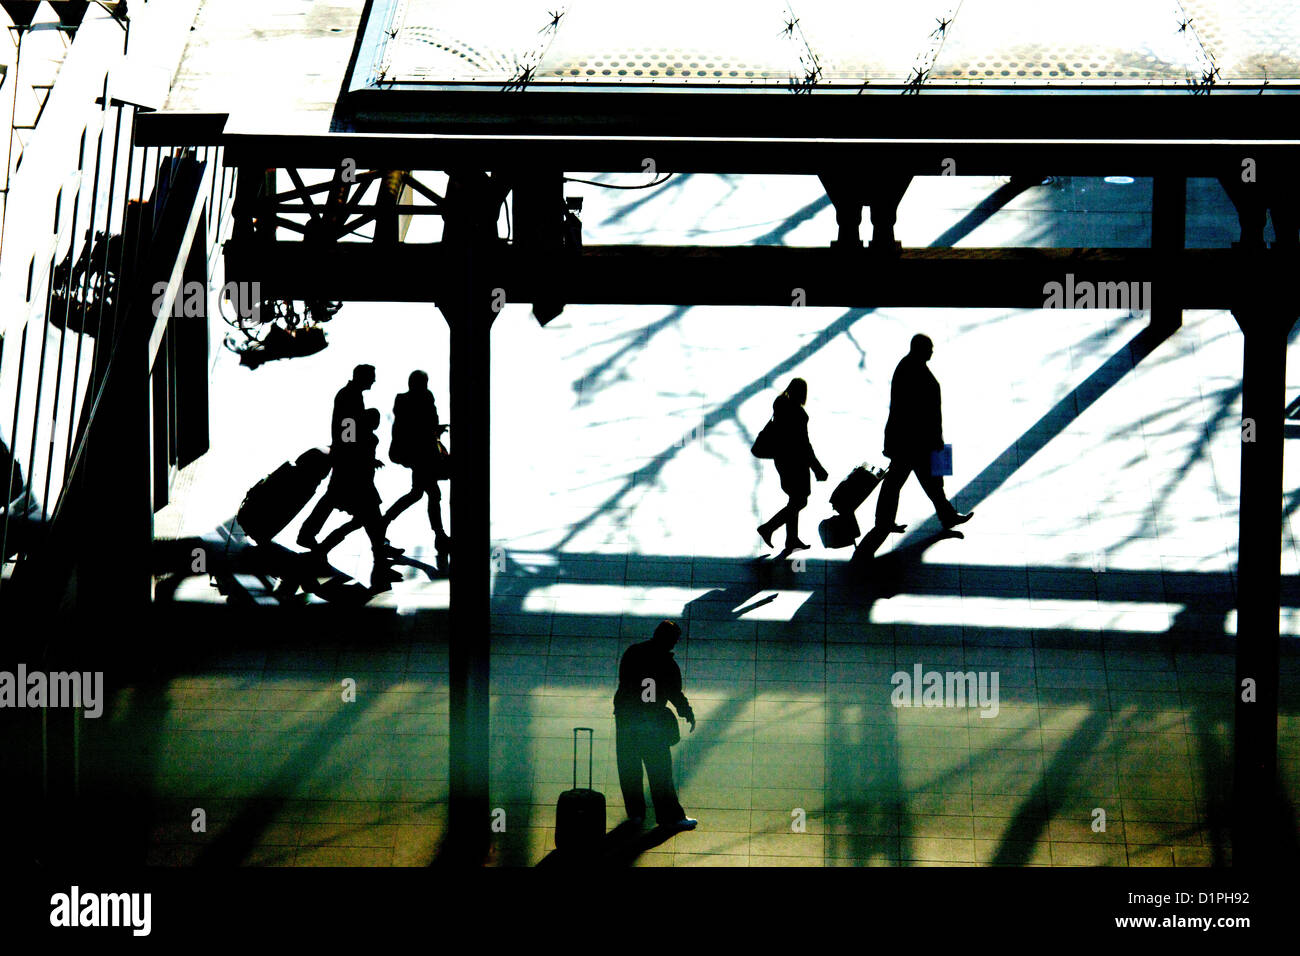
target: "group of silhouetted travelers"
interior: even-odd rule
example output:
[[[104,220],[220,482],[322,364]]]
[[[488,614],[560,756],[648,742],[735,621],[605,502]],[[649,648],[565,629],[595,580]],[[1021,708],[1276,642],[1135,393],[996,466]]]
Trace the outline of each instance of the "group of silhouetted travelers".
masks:
[[[427,495],[429,520],[440,556],[450,550],[450,540],[443,529],[438,479],[447,477],[446,452],[438,439],[447,426],[441,424],[425,372],[411,372],[408,391],[396,396],[389,458],[411,471],[411,487],[384,514],[376,487],[379,411],[365,406],[364,394],[375,382],[375,368],[358,364],[350,381],[335,396],[331,422],[330,479],[326,492],[303,523],[297,544],[322,557],[353,530],[364,527],[374,552],[373,588],[380,589],[396,576],[391,569],[392,549],[384,534],[396,516]],[[672,652],[683,632],[674,621],[661,621],[650,640],[628,647],[621,659],[614,703],[618,776],[630,825],[641,826],[648,812],[642,782],[646,773],[658,827],[675,831],[695,829],[698,821],[685,815],[673,782],[671,747],[680,741],[679,718],[695,729],[695,714],[683,691],[681,673]],[[883,451],[891,463],[882,480],[876,511],[876,531],[883,535],[907,530],[895,520],[900,491],[909,475],[915,474],[945,528],[951,528],[973,517],[956,511],[944,492],[942,472],[933,464],[933,454],[944,450],[940,386],[927,366],[934,344],[925,335],[916,335],[893,375]],[[829,477],[809,441],[808,383],[795,377],[773,403],[773,417],[755,444],[755,454],[772,458],[788,501],[757,530],[769,547],[774,533],[783,526],[787,551],[809,547],[799,538],[798,519],[810,499],[810,475],[823,482]],[[351,519],[318,544],[317,536],[334,510],[349,512]]]
[[[648,810],[643,789],[643,771],[647,778],[659,828],[676,831],[695,829],[698,821],[685,815],[673,781],[671,747],[680,742],[679,719],[687,720],[693,733],[696,716],[683,690],[681,673],[672,652],[683,632],[675,622],[666,620],[657,625],[651,640],[629,646],[620,659],[618,688],[614,698],[615,727],[618,774],[629,824],[638,827],[643,824]],[[913,473],[931,500],[942,524],[950,529],[973,517],[957,511],[944,494],[942,473],[931,456],[944,450],[940,388],[926,364],[934,352],[930,338],[916,334],[907,355],[897,365],[891,385],[891,400],[882,449],[891,462],[883,477],[876,512],[876,532],[883,534],[906,531],[895,520],[900,488]],[[788,550],[808,547],[798,536],[798,517],[810,498],[810,475],[823,482],[828,476],[809,440],[809,417],[804,408],[808,391],[806,381],[796,377],[774,401],[772,418],[755,443],[754,454],[772,458],[788,502],[757,530],[770,547],[772,535],[784,525]]]
[[[677,831],[695,829],[698,821],[687,817],[677,796],[672,773],[671,749],[680,739],[678,719],[686,719],[693,733],[696,717],[682,689],[681,672],[671,652],[683,633],[674,621],[662,621],[650,640],[628,647],[620,660],[618,688],[614,699],[617,769],[629,823],[640,827],[647,812],[642,773],[647,776],[659,828]],[[950,529],[970,519],[974,513],[959,513],[944,494],[942,473],[933,464],[932,455],[944,449],[939,384],[926,365],[933,353],[933,343],[926,335],[914,336],[909,353],[898,363],[892,380],[890,410],[885,429],[884,452],[891,462],[882,480],[876,512],[876,531],[882,534],[907,530],[895,522],[900,488],[913,473],[933,503],[941,524]],[[784,525],[788,551],[809,547],[798,537],[798,516],[808,502],[811,488],[810,474],[822,482],[829,476],[812,447],[808,432],[807,383],[796,377],[774,401],[772,418],[755,443],[755,454],[772,458],[788,502],[757,530],[770,547],[772,534]]]
[[[390,460],[411,470],[413,486],[384,513],[375,483],[375,471],[384,465],[378,457],[379,410],[365,406],[364,394],[375,382],[375,369],[369,365],[357,365],[350,380],[336,395],[331,419],[330,478],[327,489],[301,527],[296,543],[323,558],[352,531],[363,527],[371,543],[374,560],[372,587],[379,588],[401,576],[392,570],[388,559],[401,552],[387,543],[386,528],[402,512],[427,494],[430,525],[435,534],[435,546],[441,560],[450,550],[451,543],[443,528],[438,478],[445,477],[445,452],[438,439],[448,426],[441,425],[433,396],[428,387],[428,376],[422,371],[411,372],[407,391],[396,396]],[[336,510],[348,513],[352,518],[320,542],[316,540],[328,517]]]
[[[950,529],[970,519],[974,513],[959,513],[945,495],[942,476],[932,466],[932,454],[944,450],[940,386],[926,364],[933,354],[933,342],[921,333],[912,338],[909,353],[898,363],[892,380],[890,410],[885,429],[883,452],[891,463],[883,478],[877,502],[875,529],[880,534],[904,532],[907,526],[895,523],[899,492],[910,474],[915,474],[945,528]],[[796,377],[774,401],[769,435],[762,437],[771,443],[771,454],[788,502],[757,529],[766,544],[773,547],[772,534],[784,524],[787,552],[810,547],[798,537],[798,519],[810,496],[810,473],[822,482],[829,476],[817,457],[808,436],[808,415],[804,408],[807,397],[807,382]]]

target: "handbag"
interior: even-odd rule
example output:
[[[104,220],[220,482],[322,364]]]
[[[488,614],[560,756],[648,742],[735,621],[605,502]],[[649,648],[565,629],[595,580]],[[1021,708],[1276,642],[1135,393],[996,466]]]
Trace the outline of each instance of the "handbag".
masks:
[[[774,416],[759,432],[751,448],[751,452],[754,457],[761,459],[772,459],[776,457],[778,438]]]
[[[679,720],[676,714],[671,711],[666,707],[660,707],[653,710],[654,718],[658,724],[656,731],[663,743],[670,747],[676,745],[681,740],[680,733]]]
[[[435,479],[439,481],[449,480],[452,476],[451,456],[443,442],[439,438],[436,442],[435,456],[432,467]]]
[[[407,447],[404,441],[402,441],[395,426],[393,436],[390,442],[389,454],[389,458],[393,463],[411,468],[412,463],[406,454]]]

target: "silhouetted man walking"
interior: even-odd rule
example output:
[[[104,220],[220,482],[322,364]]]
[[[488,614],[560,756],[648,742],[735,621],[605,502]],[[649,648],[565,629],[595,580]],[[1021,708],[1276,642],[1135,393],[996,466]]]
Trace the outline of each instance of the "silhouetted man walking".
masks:
[[[682,689],[681,673],[671,651],[681,636],[681,628],[673,621],[663,621],[657,626],[651,639],[628,648],[621,659],[618,689],[614,698],[617,762],[620,782],[629,821],[638,825],[644,822],[646,805],[642,782],[642,765],[648,778],[658,827],[678,830],[694,829],[699,821],[687,817],[677,797],[672,774],[671,747],[680,740],[678,717],[688,720],[692,733],[696,725],[693,711]],[[672,703],[676,714],[668,709],[666,703]]]
[[[945,528],[951,528],[970,519],[974,512],[962,514],[956,511],[944,492],[942,476],[932,474],[931,453],[943,449],[940,386],[926,365],[933,353],[933,343],[926,335],[918,334],[912,338],[909,353],[899,363],[892,379],[890,412],[885,428],[884,453],[892,462],[883,480],[877,504],[876,528],[901,534],[907,526],[895,523],[900,489],[913,472],[935,508],[936,513]]]
[[[391,581],[400,578],[387,563],[388,552],[373,478],[374,468],[383,465],[376,459],[378,412],[365,407],[363,393],[375,382],[375,369],[369,365],[357,365],[351,379],[335,396],[331,423],[331,476],[326,491],[301,527],[297,539],[299,545],[322,557],[354,528],[355,524],[345,525],[320,544],[315,540],[332,511],[341,510],[353,514],[354,521],[363,525],[371,542],[373,555],[372,589],[381,590]]]
[[[375,383],[375,368],[364,364],[355,367],[351,380],[336,393],[332,410],[330,458],[333,473],[329,487],[302,525],[297,538],[299,546],[315,551],[319,548],[316,539],[329,515],[340,507],[339,496],[342,484],[338,481],[339,473],[356,472],[355,464],[364,457],[367,466],[374,453],[361,450],[359,440],[366,409],[363,393]]]
[[[359,434],[357,455],[346,459],[334,470],[327,494],[331,495],[334,507],[352,514],[352,520],[331,532],[316,550],[321,555],[326,555],[356,529],[363,526],[372,544],[374,559],[371,588],[383,591],[389,581],[400,580],[400,575],[390,567],[388,557],[400,553],[388,545],[383,532],[385,526],[379,509],[380,501],[374,478],[375,470],[383,465],[376,456],[378,441],[376,432],[380,421],[380,414],[376,409],[367,408],[362,418],[363,426]]]

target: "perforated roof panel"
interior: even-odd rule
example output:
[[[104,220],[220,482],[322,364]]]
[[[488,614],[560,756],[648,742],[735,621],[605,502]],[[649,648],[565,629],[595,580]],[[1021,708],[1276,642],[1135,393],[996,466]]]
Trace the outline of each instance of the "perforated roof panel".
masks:
[[[905,88],[1142,89],[1164,91],[1241,86],[1282,88],[1300,82],[1300,4],[1289,0],[847,0],[659,0],[655,4],[613,0],[375,0],[350,88],[445,87],[508,89],[586,87],[669,89],[714,87],[867,93]]]

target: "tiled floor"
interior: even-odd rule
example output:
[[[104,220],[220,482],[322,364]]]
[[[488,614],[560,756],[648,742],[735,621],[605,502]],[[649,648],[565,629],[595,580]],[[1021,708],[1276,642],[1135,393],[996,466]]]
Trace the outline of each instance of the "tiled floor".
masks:
[[[542,330],[521,306],[508,306],[494,328],[493,435],[492,803],[505,830],[494,834],[494,863],[536,864],[554,847],[554,801],[571,783],[572,727],[595,728],[595,785],[607,795],[611,828],[623,818],[614,760],[611,702],[620,652],[669,616],[686,628],[677,653],[699,725],[673,752],[681,798],[701,827],[644,850],[636,865],[1211,865],[1232,859],[1223,811],[1230,781],[1241,339],[1230,314],[1188,313],[1184,327],[1145,356],[1133,346],[1144,317],[1097,311],[572,308]],[[412,566],[402,581],[364,612],[332,605],[226,610],[204,574],[168,581],[188,619],[221,629],[221,638],[193,646],[151,686],[124,689],[86,740],[88,782],[151,798],[147,858],[160,864],[417,865],[430,861],[444,830],[447,768],[447,581]],[[800,561],[775,560],[752,529],[783,502],[774,472],[747,451],[777,392],[795,374],[810,381],[811,436],[833,482],[817,486],[801,527],[810,540],[834,482],[862,459],[878,461],[891,373],[914,331],[931,334],[955,466],[948,493],[977,514],[961,539],[943,538],[916,484],[904,488],[899,518],[912,526],[868,563],[817,546]],[[159,515],[159,536],[215,536],[251,484],[282,461],[328,438],[329,400],[359,360],[379,368],[368,402],[387,413],[413,365],[428,369],[455,447],[455,412],[445,404],[446,328],[431,307],[352,304],[333,321],[326,352],[249,372],[223,353],[215,369],[213,450],[180,481],[176,506]],[[644,195],[585,190],[588,241],[826,242],[835,224],[813,180],[691,176]],[[899,216],[904,243],[1142,244],[1149,181],[1123,187],[1079,179],[1033,190],[984,218],[967,215],[999,182],[931,179],[915,184]],[[998,707],[894,707],[892,676],[916,668],[998,675]],[[1280,731],[1281,768],[1291,805],[1300,799],[1299,622],[1287,599]],[[1217,185],[1192,183],[1190,243],[1223,246],[1236,235]],[[414,507],[391,528],[391,538],[431,565],[431,535]],[[1296,576],[1295,518],[1300,472],[1288,466],[1284,575]],[[339,568],[365,576],[368,548],[357,534],[331,555]],[[404,471],[391,465],[377,476],[385,502],[403,492]],[[275,603],[252,577],[241,579],[261,603]],[[193,809],[206,810],[207,832],[194,833]],[[356,680],[356,703],[343,701],[344,679]]]

